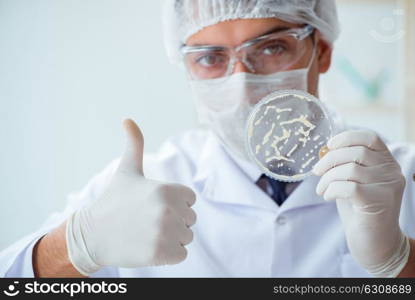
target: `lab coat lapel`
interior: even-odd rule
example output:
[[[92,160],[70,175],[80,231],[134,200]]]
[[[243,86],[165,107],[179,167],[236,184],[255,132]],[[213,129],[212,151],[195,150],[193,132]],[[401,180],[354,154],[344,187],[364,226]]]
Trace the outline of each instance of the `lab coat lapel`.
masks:
[[[308,177],[301,182],[297,187],[290,195],[286,200],[281,207],[280,212],[281,213],[285,211],[297,208],[314,205],[323,204],[328,204],[322,197],[317,195],[315,189],[320,179],[321,178],[313,175]]]
[[[200,159],[194,181],[199,191],[202,191],[202,196],[211,201],[219,202],[237,205],[251,206],[273,211],[277,211],[278,207],[267,194],[262,191],[235,162],[224,149],[216,137],[210,135]]]
[[[197,171],[194,180],[195,184],[204,197],[211,201],[227,203],[231,204],[251,206],[266,209],[280,213],[289,210],[301,207],[326,203],[323,198],[316,194],[315,189],[320,178],[314,175],[307,178],[294,190],[286,200],[281,207],[277,206],[273,200],[265,193],[248,177],[223,148],[223,147],[212,133],[208,139],[205,147],[198,163]]]

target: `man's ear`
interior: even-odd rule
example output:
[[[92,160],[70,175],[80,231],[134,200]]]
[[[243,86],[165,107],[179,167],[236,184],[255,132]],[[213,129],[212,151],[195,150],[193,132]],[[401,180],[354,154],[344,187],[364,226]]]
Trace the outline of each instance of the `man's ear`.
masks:
[[[317,49],[318,59],[319,73],[326,73],[329,69],[331,65],[333,48],[329,45],[329,43],[322,39],[320,33],[318,37]]]

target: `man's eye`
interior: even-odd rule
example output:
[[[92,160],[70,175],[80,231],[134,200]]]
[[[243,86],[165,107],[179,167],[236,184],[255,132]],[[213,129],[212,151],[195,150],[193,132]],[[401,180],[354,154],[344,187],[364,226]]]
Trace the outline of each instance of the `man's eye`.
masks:
[[[263,48],[261,52],[263,52],[261,53],[268,56],[277,55],[278,55],[284,52],[285,51],[285,47],[283,45],[279,44],[272,44],[274,45],[269,45]]]
[[[211,67],[220,64],[224,62],[224,58],[223,57],[218,55],[214,55],[210,54],[211,55],[205,55],[198,58],[197,58],[196,62],[204,67]]]

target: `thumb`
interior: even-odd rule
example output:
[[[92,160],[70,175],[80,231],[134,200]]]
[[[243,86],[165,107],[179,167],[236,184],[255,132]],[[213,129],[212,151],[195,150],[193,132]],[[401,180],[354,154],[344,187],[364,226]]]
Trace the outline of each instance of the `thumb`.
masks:
[[[123,121],[123,125],[126,135],[126,142],[125,149],[120,161],[119,170],[138,173],[143,176],[143,159],[144,139],[140,129],[134,121],[130,119],[126,119]]]

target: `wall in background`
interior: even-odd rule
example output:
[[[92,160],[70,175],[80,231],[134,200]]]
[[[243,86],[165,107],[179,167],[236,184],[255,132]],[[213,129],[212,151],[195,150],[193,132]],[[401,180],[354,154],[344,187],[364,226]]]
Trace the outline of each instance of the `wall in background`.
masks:
[[[404,108],[409,100],[405,98],[404,79],[404,67],[406,63],[404,53],[405,45],[410,33],[409,28],[405,28],[405,22],[406,14],[405,5],[406,0],[381,0],[377,1],[365,0],[337,0],[342,32],[339,39],[336,43],[330,72],[322,77],[322,86],[321,91],[322,99],[330,103],[338,109],[349,123],[375,129],[388,139],[394,141],[407,139],[406,128],[407,120],[404,115]]]
[[[63,207],[67,193],[79,189],[97,172],[122,152],[124,140],[121,122],[124,117],[133,117],[141,127],[145,136],[146,150],[154,152],[165,138],[194,125],[194,114],[183,71],[169,64],[164,51],[162,37],[160,1],[110,0],[0,0],[0,135],[1,139],[0,156],[0,249],[39,226],[44,218],[52,211]]]

